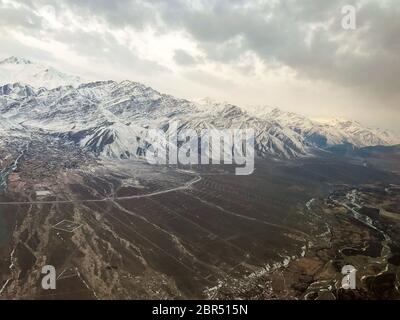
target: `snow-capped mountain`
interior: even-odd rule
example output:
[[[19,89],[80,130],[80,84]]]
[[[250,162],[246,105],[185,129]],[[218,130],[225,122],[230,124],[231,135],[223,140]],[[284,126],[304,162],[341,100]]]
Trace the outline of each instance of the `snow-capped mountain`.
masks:
[[[356,146],[363,146],[386,145],[396,145],[400,143],[400,140],[398,135],[391,131],[377,128],[368,128],[356,121],[352,121],[347,119],[334,118],[332,119],[318,119],[313,121],[331,128],[336,128],[347,136],[347,142]]]
[[[304,137],[307,142],[317,147],[323,148],[336,145],[349,144],[358,147],[375,146],[380,145],[387,146],[400,144],[400,137],[391,131],[366,127],[355,121],[344,119],[310,119],[304,116],[294,113],[281,110],[277,108],[272,108],[266,107],[265,110],[260,109],[256,109],[252,112],[254,115],[263,119],[273,119],[278,122],[281,126],[289,128]]]
[[[273,156],[287,158],[294,158],[311,155],[314,149],[327,147],[340,144],[351,144],[358,147],[364,146],[400,144],[400,138],[386,131],[366,128],[355,122],[341,121],[326,123],[309,119],[303,116],[272,108],[259,108],[257,112],[248,112],[237,106],[213,101],[209,99],[194,102],[163,94],[145,85],[130,81],[102,81],[86,83],[80,83],[80,79],[63,74],[55,70],[27,60],[12,57],[0,63],[0,81],[5,82],[0,88],[0,131],[2,135],[19,132],[37,132],[44,133],[68,140],[97,155],[112,158],[128,158],[142,155],[149,146],[149,129],[160,129],[168,133],[170,122],[177,122],[180,130],[187,128],[199,131],[206,128],[229,129],[254,129],[256,136],[255,144],[257,152],[260,156]],[[7,69],[13,71],[7,74]]]
[[[70,85],[76,86],[82,82],[82,81],[79,77],[66,74],[59,71],[51,67],[22,58],[12,56],[1,61],[0,62],[0,84],[4,84],[20,82],[39,88],[39,87],[54,88],[61,86]]]
[[[176,122],[180,125],[179,130],[187,128],[198,130],[209,128],[233,128],[238,129],[253,128],[256,133],[256,147],[260,154],[268,154],[290,158],[307,155],[308,151],[304,140],[301,136],[289,129],[282,128],[278,123],[253,117],[236,106],[222,104],[220,108],[207,108],[203,105],[160,93],[150,88],[138,83],[127,81],[119,82],[105,81],[93,83],[83,84],[76,88],[69,86],[52,89],[35,89],[29,86],[20,84],[6,85],[0,88],[0,114],[10,121],[21,124],[32,130],[44,130],[50,134],[57,135],[75,142],[83,148],[102,155],[115,158],[124,158],[134,156],[141,153],[146,147],[148,129],[157,129],[168,130],[169,123]]]

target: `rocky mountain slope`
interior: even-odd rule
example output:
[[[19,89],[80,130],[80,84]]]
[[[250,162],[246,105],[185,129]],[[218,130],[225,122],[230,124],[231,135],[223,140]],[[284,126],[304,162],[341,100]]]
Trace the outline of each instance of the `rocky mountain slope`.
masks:
[[[251,128],[255,130],[256,138],[255,145],[259,155],[292,158],[308,156],[316,149],[341,144],[350,144],[357,147],[400,144],[400,138],[390,132],[383,130],[366,128],[356,122],[339,120],[325,123],[314,121],[300,115],[270,108],[260,112],[250,113],[237,106],[205,100],[198,102],[193,102],[164,94],[142,84],[130,81],[104,81],[85,83],[77,77],[66,75],[52,68],[20,58],[11,57],[0,62],[0,102],[0,135],[40,131],[68,140],[97,155],[113,158],[126,158],[138,156],[148,145],[148,129],[161,129],[167,132],[169,123],[175,121],[179,123],[179,129],[187,128],[199,130],[207,128],[225,128],[240,129]]]

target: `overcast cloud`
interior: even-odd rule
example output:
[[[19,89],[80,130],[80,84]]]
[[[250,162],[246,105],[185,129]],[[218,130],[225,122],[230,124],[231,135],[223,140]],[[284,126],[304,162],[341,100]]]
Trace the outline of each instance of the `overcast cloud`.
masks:
[[[129,0],[76,0],[64,1],[28,0],[22,1],[0,0],[0,56],[17,55],[49,63],[62,70],[95,79],[129,79],[143,82],[161,91],[188,98],[208,96],[240,105],[270,105],[316,117],[344,116],[356,119],[366,123],[396,129],[400,118],[400,8],[397,0],[264,0],[155,0],[151,1]],[[357,9],[357,30],[345,30],[341,27],[342,5],[354,5]]]

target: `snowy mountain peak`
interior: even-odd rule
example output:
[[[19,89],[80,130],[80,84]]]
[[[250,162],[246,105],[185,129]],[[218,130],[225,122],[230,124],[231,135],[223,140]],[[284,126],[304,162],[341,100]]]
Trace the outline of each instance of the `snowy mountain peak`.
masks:
[[[335,117],[337,118],[314,118],[313,121],[321,124],[330,125],[340,127],[344,127],[342,128],[353,126],[360,126],[362,125],[358,122],[353,120],[348,120],[350,119]]]
[[[363,126],[362,124],[356,121],[343,118],[334,118],[332,119],[322,119],[314,120],[314,122],[324,126],[327,128],[334,128],[340,131],[347,139],[346,143],[350,143],[356,146],[363,146],[386,145],[395,145],[400,144],[400,137],[395,133],[391,131],[377,128],[371,128]]]
[[[19,65],[23,64],[27,65],[29,64],[33,64],[33,62],[29,60],[22,58],[14,56],[12,56],[0,61],[0,64],[15,64]]]
[[[244,109],[232,104],[231,104],[227,102],[221,102],[208,97],[204,98],[195,100],[196,103],[201,107],[200,109],[206,112],[211,112],[215,111],[220,113],[221,116],[226,117],[232,116],[236,114],[237,116],[241,116],[244,113],[248,113]]]
[[[50,89],[67,85],[77,86],[83,82],[79,77],[63,73],[50,66],[48,66],[23,58],[12,56],[5,59],[0,62],[0,85],[19,82],[30,85],[37,88],[44,87]]]

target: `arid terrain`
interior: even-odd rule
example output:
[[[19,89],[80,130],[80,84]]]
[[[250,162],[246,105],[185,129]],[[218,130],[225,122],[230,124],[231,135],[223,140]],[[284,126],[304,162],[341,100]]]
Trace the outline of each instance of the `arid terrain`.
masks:
[[[31,142],[19,150],[3,148],[2,171],[3,184],[0,207],[0,298],[13,299],[77,299],[232,298],[267,299],[274,298],[303,299],[363,297],[369,298],[398,298],[399,231],[399,179],[396,174],[369,165],[357,158],[339,160],[333,156],[292,161],[260,159],[252,176],[235,176],[229,167],[215,166],[196,168],[180,168],[157,166],[130,160],[115,162],[100,161],[61,140],[49,138],[47,144]],[[341,268],[345,263],[357,267],[360,286],[356,293],[340,290]],[[57,270],[57,290],[43,290],[41,286],[41,267],[52,264]]]

